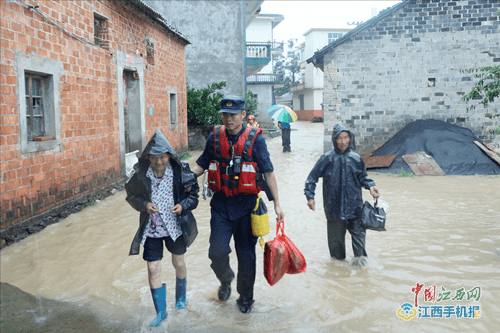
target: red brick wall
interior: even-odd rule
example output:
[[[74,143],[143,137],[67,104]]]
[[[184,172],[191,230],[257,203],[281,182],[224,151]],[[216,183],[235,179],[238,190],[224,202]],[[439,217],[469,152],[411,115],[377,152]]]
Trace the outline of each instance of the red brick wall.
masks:
[[[181,40],[142,13],[138,13],[130,6],[121,6],[119,2],[105,0],[73,1],[33,1],[23,0],[27,4],[39,6],[38,10],[59,26],[82,39],[94,43],[93,17],[95,12],[108,18],[106,29],[110,44],[107,49],[82,42],[68,35],[44,19],[40,14],[20,5],[4,1],[0,2],[1,55],[0,59],[1,161],[0,175],[1,213],[0,229],[34,216],[62,204],[66,203],[120,178],[117,70],[114,59],[116,50],[135,55],[137,46],[146,64],[146,50],[145,33],[155,41],[155,64],[144,67],[145,98],[146,109],[154,107],[154,116],[146,115],[146,135],[148,140],[157,128],[161,129],[175,149],[187,150],[187,119],[185,61],[185,42]],[[17,78],[15,53],[32,54],[58,60],[63,64],[64,72],[60,79],[60,99],[62,148],[22,154],[20,149],[19,114],[16,92],[18,84],[24,84],[24,78]],[[178,124],[175,130],[170,131],[167,88],[176,89],[178,101]]]
[[[298,110],[300,111],[295,110],[296,115],[297,113],[298,120],[310,121],[311,120],[315,117],[323,117],[323,115],[322,110]]]
[[[173,37],[166,38],[161,36],[160,32],[152,33],[148,31],[147,34],[155,40],[154,65],[147,65],[145,71],[145,81],[148,82],[145,86],[146,98],[146,136],[148,140],[155,133],[156,129],[160,129],[167,138],[174,149],[178,151],[187,151],[188,143],[187,109],[185,46]],[[177,109],[177,128],[171,132],[168,104],[169,104],[168,88],[176,89],[178,102]],[[149,107],[153,107],[153,115],[149,115]],[[147,53],[144,50],[144,59]]]

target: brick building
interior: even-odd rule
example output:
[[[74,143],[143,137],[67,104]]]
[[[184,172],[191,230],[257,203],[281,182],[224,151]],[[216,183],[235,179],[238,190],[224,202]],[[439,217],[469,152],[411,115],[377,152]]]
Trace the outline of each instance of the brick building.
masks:
[[[487,107],[477,106],[476,110],[467,112],[467,106],[477,105],[477,101],[465,102],[460,98],[471,90],[476,80],[469,74],[460,73],[458,69],[500,65],[500,2],[495,0],[455,1],[424,0],[406,0],[397,4],[357,27],[336,41],[317,51],[308,61],[324,71],[324,93],[323,110],[325,122],[325,150],[331,149],[331,133],[335,122],[343,122],[354,130],[359,153],[364,154],[381,145],[407,124],[418,119],[438,119],[471,129],[475,135],[495,148],[500,148],[500,136],[490,134],[489,130],[495,129],[500,123],[500,118],[490,119],[489,115],[500,113],[499,101],[494,102]]]
[[[0,92],[1,106],[1,213],[0,230],[22,221],[28,225],[34,216],[43,216],[79,199],[94,190],[117,181],[125,175],[127,154],[137,150],[141,151],[156,129],[161,129],[177,151],[187,151],[187,118],[185,48],[189,42],[181,33],[170,27],[162,17],[140,0],[119,1],[107,0],[58,1],[4,0],[0,2],[1,56]]]

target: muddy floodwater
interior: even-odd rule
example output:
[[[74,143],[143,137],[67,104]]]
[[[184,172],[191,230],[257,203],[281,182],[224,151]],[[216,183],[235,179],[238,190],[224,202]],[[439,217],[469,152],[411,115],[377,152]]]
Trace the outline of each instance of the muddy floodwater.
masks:
[[[218,284],[208,258],[209,234],[209,202],[202,199],[194,214],[198,220],[199,236],[185,256],[188,270],[187,308],[179,311],[175,309],[175,275],[168,254],[163,259],[162,279],[167,285],[167,306],[169,317],[158,331],[179,332],[498,332],[500,323],[500,176],[480,176],[404,177],[393,175],[369,173],[381,191],[381,198],[390,205],[385,232],[367,231],[366,248],[369,257],[368,266],[360,268],[350,264],[353,253],[347,233],[347,261],[339,262],[330,258],[326,238],[326,220],[323,212],[321,185],[318,189],[315,213],[308,209],[303,191],[305,179],[323,151],[323,124],[297,122],[292,125],[292,153],[282,153],[281,137],[267,140],[278,183],[281,204],[285,214],[285,232],[303,253],[307,261],[307,273],[286,276],[271,288],[263,276],[263,254],[258,252],[254,310],[251,314],[241,314],[235,304],[237,296],[233,282],[233,292],[229,300],[223,303],[216,300]],[[141,256],[128,256],[129,247],[138,225],[139,214],[124,201],[126,192],[122,191],[27,238],[1,250],[1,280],[39,297],[63,301],[89,308],[104,322],[126,324],[130,332],[150,331],[146,327],[155,315],[148,283],[146,265]],[[51,313],[45,312],[41,301],[40,309],[32,312],[33,318],[41,321]],[[233,250],[230,261],[235,270],[237,260]],[[274,235],[274,223],[265,239],[270,240]],[[200,152],[194,152],[189,164],[194,164]],[[268,204],[271,219],[276,218],[272,206]],[[362,190],[366,200],[371,200],[368,191]]]

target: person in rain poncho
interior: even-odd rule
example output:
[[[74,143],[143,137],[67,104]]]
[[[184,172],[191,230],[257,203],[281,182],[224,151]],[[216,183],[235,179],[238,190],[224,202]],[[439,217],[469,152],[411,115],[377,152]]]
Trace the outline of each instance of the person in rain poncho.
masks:
[[[363,203],[361,189],[363,187],[369,190],[374,199],[379,197],[379,191],[373,180],[368,178],[366,169],[363,159],[356,153],[352,151],[355,147],[355,138],[353,133],[347,128],[341,124],[335,124],[332,137],[334,149],[322,155],[307,177],[304,192],[307,199],[307,205],[311,210],[315,211],[315,188],[319,178],[323,176],[323,195],[324,209],[327,220],[327,226],[328,244],[331,257],[341,260],[346,259],[345,246],[345,234],[347,229],[351,235],[353,250],[355,257],[367,256],[365,249],[365,239],[366,231],[361,225],[361,216]]]
[[[137,163],[134,167],[134,173],[125,186],[127,194],[126,201],[136,210],[140,212],[140,224],[131,246],[129,255],[139,255],[140,244],[144,245],[143,259],[147,261],[148,277],[154,304],[157,314],[156,318],[151,322],[150,327],[158,327],[167,316],[166,303],[166,285],[161,283],[161,260],[163,256],[163,242],[172,256],[172,262],[176,272],[176,306],[179,310],[186,306],[186,265],[184,259],[184,254],[196,237],[198,232],[195,219],[191,211],[197,207],[199,186],[196,180],[196,175],[190,171],[189,165],[180,161],[176,153],[160,130],[157,130],[148,143]]]

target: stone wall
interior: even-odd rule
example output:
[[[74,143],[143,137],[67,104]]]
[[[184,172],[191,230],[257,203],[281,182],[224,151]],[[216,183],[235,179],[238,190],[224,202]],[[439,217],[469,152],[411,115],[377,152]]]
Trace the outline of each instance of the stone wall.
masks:
[[[340,45],[324,56],[324,85],[325,151],[331,149],[331,133],[335,123],[342,122],[352,128],[355,134],[359,153],[364,154],[380,146],[408,123],[418,119],[439,119],[471,129],[477,136],[495,148],[500,147],[500,136],[489,134],[488,130],[496,128],[500,123],[500,118],[489,119],[488,115],[500,112],[498,101],[487,107],[478,106],[475,111],[466,111],[467,106],[477,105],[477,101],[467,103],[461,100],[462,96],[470,91],[476,81],[470,74],[462,74],[458,70],[472,67],[500,65],[500,18],[497,12],[500,8],[500,2],[496,0],[456,1],[421,0],[408,1],[408,5],[357,34],[354,39]]]
[[[164,0],[162,1],[146,1],[149,6],[166,18],[168,22],[180,31],[192,43],[186,47],[187,83],[193,88],[202,89],[213,83],[226,82],[226,87],[221,91],[226,94],[245,96],[245,30],[244,1],[180,0]]]

